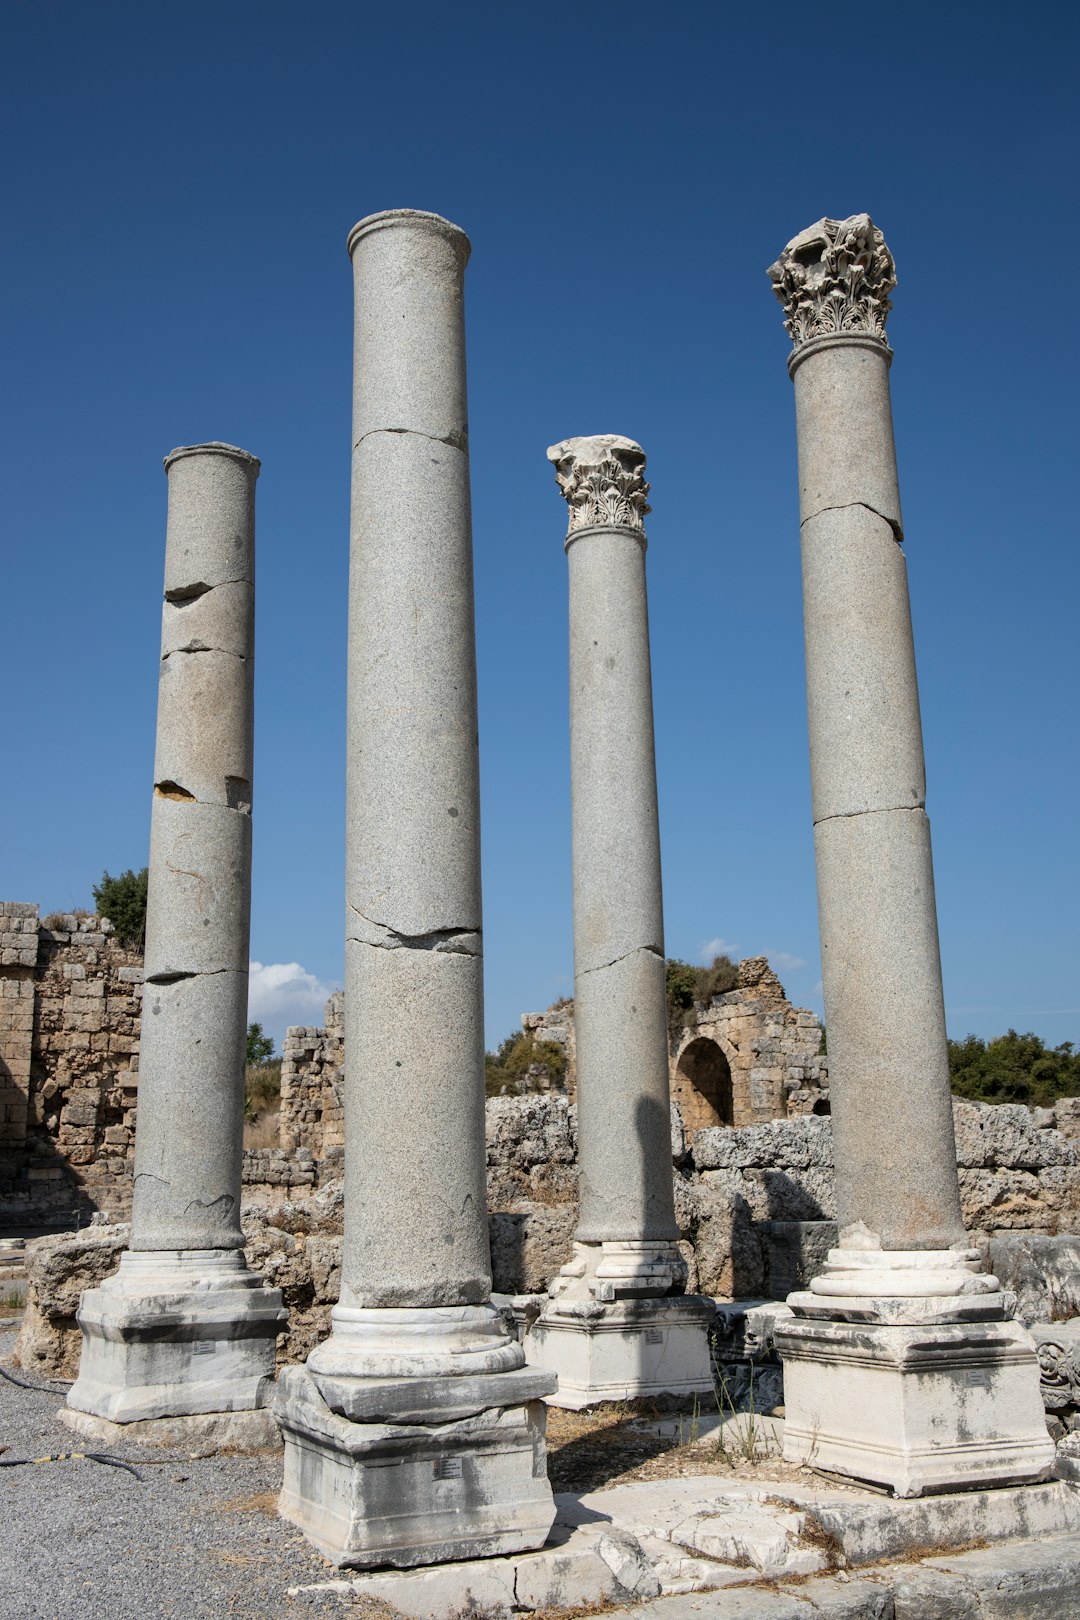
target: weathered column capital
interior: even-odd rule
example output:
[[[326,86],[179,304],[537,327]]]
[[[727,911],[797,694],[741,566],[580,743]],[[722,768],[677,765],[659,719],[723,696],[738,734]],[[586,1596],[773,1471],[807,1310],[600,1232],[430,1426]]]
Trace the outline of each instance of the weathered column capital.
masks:
[[[557,482],[569,508],[568,540],[574,537],[577,531],[594,527],[613,527],[635,530],[644,539],[644,515],[651,510],[646,499],[650,485],[644,480],[645,454],[639,443],[619,435],[597,435],[567,439],[547,449],[547,457],[554,464]]]
[[[895,264],[882,234],[865,212],[840,221],[824,218],[796,235],[766,272],[785,311],[785,327],[795,347],[790,363],[797,363],[802,349],[816,339],[843,337],[871,338],[887,346],[885,327],[891,307],[890,294],[896,285]]]

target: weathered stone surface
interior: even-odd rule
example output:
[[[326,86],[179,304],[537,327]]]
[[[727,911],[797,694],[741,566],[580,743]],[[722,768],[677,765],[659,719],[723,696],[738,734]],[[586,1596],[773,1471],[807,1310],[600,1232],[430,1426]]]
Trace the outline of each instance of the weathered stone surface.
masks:
[[[426,1423],[350,1422],[329,1409],[307,1369],[288,1368],[279,1382],[274,1409],[285,1436],[284,1482],[278,1511],[302,1528],[331,1561],[340,1566],[404,1568],[459,1559],[465,1554],[493,1556],[542,1545],[556,1513],[545,1469],[544,1429],[546,1414],[542,1401],[489,1409],[440,1422],[437,1413]],[[512,1396],[515,1378],[529,1384],[534,1374],[505,1373],[507,1393]]]
[[[59,1420],[78,1434],[108,1447],[136,1444],[188,1449],[194,1447],[235,1454],[281,1449],[281,1433],[272,1414],[267,1408],[147,1419],[121,1424],[65,1406],[58,1414]]]
[[[833,1168],[832,1120],[812,1116],[788,1120],[779,1120],[735,1130],[712,1128],[701,1130],[694,1137],[692,1153],[694,1163],[699,1170],[760,1168],[783,1169]]]
[[[15,1349],[15,1359],[25,1370],[61,1379],[75,1379],[78,1369],[81,1338],[76,1316],[82,1291],[96,1286],[116,1271],[131,1230],[125,1223],[111,1226],[92,1226],[77,1233],[37,1238],[26,1244],[27,1302]]]
[[[1073,1235],[1050,1236],[1039,1234],[998,1234],[989,1241],[989,1270],[1000,1280],[1001,1286],[1017,1295],[1017,1317],[1025,1323],[1062,1321],[1080,1316],[1080,1237]]]
[[[571,1256],[577,1215],[576,1203],[549,1206],[539,1205],[530,1208],[519,1208],[512,1212],[492,1212],[489,1217],[493,1289],[502,1293],[543,1293]]]
[[[964,1236],[956,1167],[928,819],[920,808],[901,808],[817,821],[815,828],[824,985],[829,1029],[830,1084],[835,1162],[838,1169],[836,1216],[842,1230],[859,1221],[887,1247],[947,1247]]]
[[[1071,1166],[1080,1162],[1076,1146],[1057,1130],[1039,1126],[1038,1116],[1047,1112],[1013,1104],[987,1105],[954,1098],[953,1107],[958,1165],[964,1169],[990,1168],[1038,1171],[1051,1166]]]
[[[696,1290],[702,1294],[729,1299],[760,1295],[765,1280],[762,1249],[753,1225],[749,1204],[740,1191],[702,1182],[692,1189],[691,1222],[688,1233],[694,1249],[697,1271]]]
[[[119,1423],[251,1410],[266,1404],[272,1387],[276,1340],[287,1319],[278,1292],[268,1288],[236,1249],[129,1250],[124,1251],[117,1271],[96,1288],[83,1293],[77,1315],[83,1338],[78,1377],[67,1397],[68,1407]]]
[[[883,1484],[899,1497],[1048,1478],[1054,1463],[1054,1447],[1047,1434],[1032,1341],[1020,1324],[1006,1321],[947,1322],[919,1327],[885,1326],[795,1317],[776,1324],[776,1344],[784,1365],[785,1405],[784,1459]]]
[[[576,1108],[563,1096],[553,1093],[488,1099],[485,1112],[488,1202],[489,1209],[502,1210],[520,1201],[553,1202],[576,1201],[577,1185]]]

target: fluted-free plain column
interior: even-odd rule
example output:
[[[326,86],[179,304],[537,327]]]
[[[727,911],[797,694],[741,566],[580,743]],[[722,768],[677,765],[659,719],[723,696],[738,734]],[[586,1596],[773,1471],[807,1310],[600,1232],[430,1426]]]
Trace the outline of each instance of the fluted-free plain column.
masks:
[[[639,444],[614,434],[570,439],[547,450],[569,510],[570,702],[575,995],[580,1213],[573,1258],[552,1285],[551,1299],[529,1335],[529,1357],[559,1371],[557,1404],[573,1406],[636,1395],[712,1389],[705,1329],[712,1307],[682,1295],[686,1277],[673,1201],[663,915],[645,562],[645,456]]]
[[[540,1545],[555,1515],[544,1466],[542,1402],[555,1380],[523,1367],[523,1352],[492,1306],[486,1210],[478,751],[463,286],[470,246],[463,230],[436,215],[400,209],[363,219],[348,237],[356,291],[346,841],[346,1182],[341,1294],[330,1338],[284,1380],[278,1409],[287,1437],[282,1507],[337,1563],[412,1564]],[[383,1423],[392,1416],[401,1426],[389,1440]]]
[[[789,363],[796,397],[810,752],[825,1013],[828,1032],[839,1244],[807,1291],[790,1296],[797,1321],[782,1327],[786,1398],[785,1456],[891,1484],[901,1494],[1039,1475],[1050,1457],[1029,1339],[1007,1316],[1006,1300],[965,1238],[959,1197],[919,705],[889,394],[890,349],[884,335],[896,270],[881,233],[865,214],[838,221],[825,218],[792,240],[769,271],[794,347]],[[955,1370],[989,1392],[975,1404],[961,1400]]]
[[[274,1339],[284,1318],[279,1292],[265,1289],[243,1261],[240,1211],[251,873],[254,612],[254,493],[260,462],[237,447],[215,443],[176,449],[165,461],[169,490],[162,639],[151,829],[131,1241],[116,1277],[83,1298],[80,1315],[85,1341],[80,1376],[68,1399],[72,1407],[117,1421],[253,1407],[261,1402],[274,1366]]]

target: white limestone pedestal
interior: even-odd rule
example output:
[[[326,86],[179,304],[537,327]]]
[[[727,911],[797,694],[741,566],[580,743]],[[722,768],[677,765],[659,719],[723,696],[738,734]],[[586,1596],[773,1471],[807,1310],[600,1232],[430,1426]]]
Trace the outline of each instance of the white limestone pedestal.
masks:
[[[1013,1301],[990,1275],[978,1272],[978,1251],[868,1251],[836,1249],[809,1290],[788,1296],[794,1317],[776,1323],[776,1345],[784,1364],[785,1398],[784,1459],[889,1487],[899,1498],[969,1488],[1040,1481],[1050,1477],[1055,1458],[1039,1390],[1034,1343],[1024,1328],[1009,1318]]]
[[[119,1270],[99,1287],[83,1293],[78,1314],[83,1341],[78,1378],[66,1399],[76,1429],[80,1412],[119,1424],[189,1415],[237,1413],[267,1407],[273,1387],[276,1339],[287,1319],[279,1290],[266,1287],[261,1276],[248,1269],[242,1250],[127,1251],[123,1254]],[[255,1426],[261,1436],[266,1425]]]
[[[551,1285],[551,1298],[524,1338],[528,1364],[549,1368],[558,1375],[558,1390],[548,1398],[548,1404],[577,1411],[599,1402],[658,1396],[712,1395],[713,1384],[707,1334],[716,1312],[712,1300],[672,1292],[672,1287],[685,1272],[685,1264],[674,1245],[630,1242],[595,1244],[575,1242],[574,1256]]]
[[[305,1366],[285,1369],[278,1386],[273,1410],[285,1437],[285,1467],[278,1512],[295,1524],[338,1566],[405,1568],[444,1561],[497,1555],[543,1546],[556,1510],[546,1470],[545,1401],[556,1383],[548,1370],[521,1367],[522,1353],[491,1306],[427,1308],[336,1308],[332,1337],[313,1352]]]

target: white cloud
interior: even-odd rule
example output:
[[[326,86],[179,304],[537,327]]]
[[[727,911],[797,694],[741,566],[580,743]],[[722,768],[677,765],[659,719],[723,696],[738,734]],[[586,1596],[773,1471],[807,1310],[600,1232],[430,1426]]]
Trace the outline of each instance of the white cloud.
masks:
[[[766,950],[763,954],[767,956],[771,966],[775,969],[787,971],[792,971],[806,967],[807,964],[805,960],[784,951]]]
[[[716,957],[722,955],[734,956],[739,948],[737,944],[727,941],[721,937],[716,937],[704,943],[700,949],[700,958],[703,963],[708,964]]]
[[[253,960],[249,964],[249,989],[248,1012],[249,1021],[258,1021],[279,1038],[288,1025],[318,1025],[322,1023],[325,1004],[335,985],[322,982],[296,962],[265,964]]]

